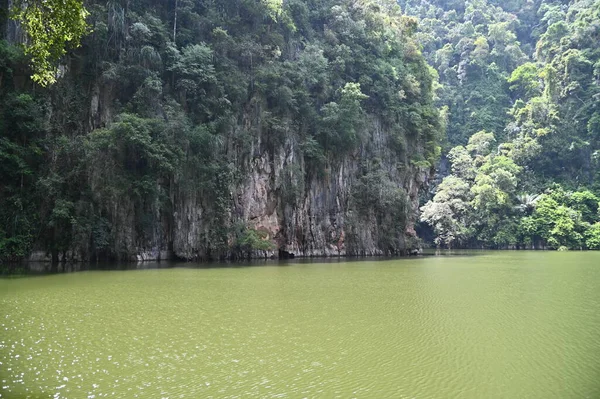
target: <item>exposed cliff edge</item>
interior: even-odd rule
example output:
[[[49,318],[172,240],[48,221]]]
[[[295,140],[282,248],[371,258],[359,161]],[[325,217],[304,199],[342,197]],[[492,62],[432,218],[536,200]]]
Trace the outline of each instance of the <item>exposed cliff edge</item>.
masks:
[[[21,146],[24,133],[40,150],[30,174],[3,172],[8,183],[0,198],[7,205],[10,192],[27,192],[31,201],[19,209],[4,208],[3,220],[32,213],[31,232],[5,225],[3,236],[19,237],[20,251],[35,260],[84,260],[107,259],[148,260],[175,258],[190,260],[275,256],[319,256],[403,254],[419,245],[413,225],[417,217],[419,192],[429,178],[439,150],[441,119],[433,104],[433,77],[412,37],[416,22],[402,15],[394,2],[351,1],[221,2],[217,5],[200,2],[167,3],[137,0],[122,6],[117,2],[90,2],[92,33],[83,40],[83,47],[65,57],[57,85],[42,91],[26,79],[28,73],[24,59],[7,44],[0,50],[6,52],[1,87],[3,104],[8,105],[0,121],[15,134],[7,139]],[[17,41],[13,25],[9,24],[7,40]]]

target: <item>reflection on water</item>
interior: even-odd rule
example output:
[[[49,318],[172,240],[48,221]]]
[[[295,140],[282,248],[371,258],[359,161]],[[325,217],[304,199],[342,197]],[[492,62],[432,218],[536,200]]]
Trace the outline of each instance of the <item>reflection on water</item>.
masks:
[[[171,261],[110,262],[98,262],[94,263],[84,262],[66,262],[53,265],[49,262],[34,262],[20,263],[4,266],[5,277],[12,278],[18,276],[78,272],[87,271],[143,270],[177,268],[212,269],[217,268],[236,268],[266,266],[289,266],[307,264],[321,264],[388,261],[392,259],[400,259],[391,257],[359,257],[353,258],[337,257],[329,258],[306,258],[284,259],[259,259],[236,261],[197,262]],[[460,254],[455,252],[445,251],[433,251],[424,256],[447,256]],[[465,255],[472,255],[473,251],[459,253]]]
[[[112,262],[66,262],[53,265],[48,262],[35,262],[19,263],[3,266],[5,277],[14,278],[15,276],[78,272],[83,271],[101,271],[163,269],[180,267],[185,268],[211,269],[216,268],[235,268],[261,266],[289,266],[305,264],[321,264],[363,262],[376,262],[407,259],[417,259],[434,256],[476,256],[486,254],[490,251],[466,250],[441,250],[429,249],[417,257],[407,258],[381,257],[342,257],[320,258],[272,259],[260,259],[237,261],[200,262],[166,261]]]
[[[559,398],[600,397],[600,253],[476,252],[477,256],[456,256],[358,261],[274,261],[232,264],[228,267],[165,263],[141,263],[145,270],[95,271],[0,280],[0,398],[52,397],[59,398],[318,397],[405,398]],[[107,265],[118,270],[122,265]]]

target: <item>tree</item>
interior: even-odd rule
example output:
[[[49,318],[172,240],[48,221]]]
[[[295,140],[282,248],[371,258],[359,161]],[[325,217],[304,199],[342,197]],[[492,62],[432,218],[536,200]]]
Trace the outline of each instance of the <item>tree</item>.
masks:
[[[24,256],[34,247],[84,259],[130,258],[141,251],[171,250],[183,259],[221,258],[235,251],[234,225],[254,226],[267,209],[280,228],[276,242],[312,245],[306,226],[294,217],[317,186],[338,193],[339,201],[326,203],[339,214],[339,221],[318,225],[325,235],[341,244],[349,214],[372,225],[373,240],[362,243],[395,253],[408,249],[413,202],[407,198],[408,182],[435,165],[443,126],[433,96],[435,74],[426,63],[413,36],[417,21],[402,14],[395,0],[340,1],[268,0],[245,1],[143,0],[85,1],[93,31],[81,39],[82,48],[68,55],[64,50],[77,44],[85,30],[85,15],[81,0],[19,0],[13,14],[29,31],[37,81],[47,85],[56,79],[56,65],[63,62],[66,77],[45,91],[21,79],[28,71],[21,60],[15,63],[11,44],[0,42],[0,136],[16,135],[0,142],[0,151],[11,159],[0,163],[3,179],[0,185],[0,243],[7,243],[2,250]],[[248,178],[264,159],[269,159],[269,178],[263,188],[270,202],[266,208],[247,209]],[[30,135],[27,129],[1,129],[16,122],[25,125],[35,113],[7,104],[29,94],[41,111],[40,131]],[[320,184],[320,179],[328,179],[350,157],[361,165],[381,156],[382,166],[377,169],[354,169],[341,186]],[[249,232],[239,243],[247,249],[264,243],[259,233]],[[374,201],[358,203],[355,187]],[[26,245],[14,245],[19,236]],[[34,190],[47,196],[31,196]]]
[[[519,98],[525,99],[529,99],[541,94],[542,84],[540,74],[537,67],[534,63],[525,63],[514,70],[507,81],[511,85],[510,88]]]
[[[67,46],[78,47],[81,39],[88,31],[88,26],[85,19],[89,15],[81,0],[16,0],[11,11],[11,17],[21,23],[29,38],[29,42],[25,47],[25,53],[31,56],[31,64],[33,71],[32,79],[43,87],[55,82],[58,74],[57,62],[66,52]]]
[[[471,233],[467,222],[467,218],[471,211],[471,195],[468,182],[452,175],[445,178],[440,185],[434,198],[421,208],[421,221],[425,222],[432,226],[436,235],[435,243],[439,246],[445,246],[449,248],[467,241]]]
[[[331,102],[324,105],[321,110],[322,114],[322,140],[325,148],[329,150],[341,151],[349,151],[355,148],[361,138],[357,135],[364,122],[364,111],[361,105],[362,101],[369,97],[361,92],[360,84],[351,82],[345,84],[340,91],[340,97],[339,102]]]
[[[598,222],[591,226],[591,227],[586,233],[586,245],[588,249],[596,250],[600,250],[600,222]]]

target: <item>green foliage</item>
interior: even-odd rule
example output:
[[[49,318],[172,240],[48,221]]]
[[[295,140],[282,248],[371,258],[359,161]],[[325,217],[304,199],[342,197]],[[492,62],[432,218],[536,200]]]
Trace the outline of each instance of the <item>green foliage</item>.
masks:
[[[9,237],[5,231],[0,229],[0,261],[17,261],[28,255],[31,250],[34,237],[26,232],[29,226],[23,226],[24,232],[15,234],[15,232],[11,232]]]
[[[511,157],[489,153],[489,144],[493,142],[493,135],[478,133],[469,140],[470,152],[460,145],[449,152],[452,174],[446,177],[437,188],[435,196],[422,207],[421,220],[433,227],[436,245],[450,247],[458,245],[469,245],[501,248],[523,246],[576,249],[585,248],[596,249],[595,226],[599,219],[599,198],[589,190],[570,192],[555,184],[541,195],[521,194],[517,191],[523,170]]]
[[[31,56],[33,73],[31,77],[34,81],[43,86],[55,83],[58,72],[57,63],[66,52],[66,45],[75,47],[79,46],[82,36],[87,33],[88,29],[86,18],[89,14],[80,0],[15,0],[11,12],[11,17],[21,23],[29,38],[29,42],[25,47],[25,53]]]
[[[565,247],[571,249],[577,249],[586,247],[590,249],[596,249],[593,239],[595,230],[594,224],[598,222],[597,203],[598,198],[588,191],[572,192],[565,191],[562,187],[556,185],[539,197],[535,204],[535,209],[532,214],[523,220],[524,234],[531,240],[542,240],[551,248]]]
[[[586,233],[586,245],[588,249],[599,250],[600,250],[600,222],[596,223],[590,227]]]
[[[507,82],[511,84],[510,88],[517,97],[525,100],[540,95],[542,86],[540,74],[537,67],[534,63],[525,63],[516,68],[508,79]]]
[[[272,251],[277,248],[275,244],[268,239],[268,234],[262,231],[251,228],[244,225],[239,225],[235,232],[235,242],[233,246],[234,251],[238,252],[243,255],[244,253],[250,259],[252,252],[261,251]]]
[[[448,141],[451,145],[465,145],[469,137],[481,130],[492,132],[513,159],[531,171],[523,183],[527,186],[541,188],[554,181],[569,185],[574,181],[583,186],[594,185],[598,175],[595,155],[600,147],[599,137],[596,133],[597,97],[600,93],[597,73],[600,62],[594,21],[599,17],[600,6],[597,0],[559,4],[550,1],[528,2],[501,2],[490,0],[474,2],[432,2],[420,0],[404,0],[400,3],[407,13],[421,17],[417,36],[423,44],[425,56],[436,67],[442,86],[438,91],[438,104],[449,106]]]
[[[516,243],[516,223],[513,219],[512,212],[521,168],[511,158],[491,152],[491,146],[495,139],[493,133],[479,132],[472,136],[466,148],[459,146],[449,152],[452,174],[444,179],[438,188],[434,198],[423,207],[421,220],[432,226],[437,237],[436,244],[450,247],[456,244],[467,244],[474,238],[490,246],[508,246]]]
[[[459,179],[468,185],[470,197],[466,199],[459,193],[448,197],[448,187],[444,182],[437,188],[434,198],[423,207],[422,220],[432,225],[438,245],[454,245],[498,247],[521,247],[583,248],[587,246],[587,233],[598,220],[597,196],[600,137],[597,120],[600,89],[597,71],[600,63],[596,22],[600,16],[600,1],[560,3],[546,1],[532,2],[503,2],[488,0],[473,2],[433,2],[418,0],[404,0],[399,2],[408,13],[421,18],[417,35],[422,43],[425,55],[436,68],[442,85],[438,90],[438,103],[449,107],[448,142],[457,146],[447,151],[451,174],[447,179]],[[470,207],[465,216],[453,210],[451,204],[467,200]],[[466,236],[458,233],[461,223],[465,225]]]
[[[477,158],[480,158],[490,154],[492,150],[492,145],[495,141],[494,133],[489,133],[484,131],[480,131],[469,138],[468,143],[466,147],[467,151],[473,155]]]
[[[93,172],[106,173],[111,173],[110,168],[116,173],[126,175],[127,186],[122,187],[125,193],[132,189],[135,194],[140,197],[146,195],[151,188],[152,184],[148,179],[153,179],[163,174],[173,172],[182,156],[182,151],[174,144],[175,137],[170,136],[163,121],[156,119],[146,119],[130,114],[123,114],[107,129],[99,129],[91,133],[85,140],[85,146],[94,168]],[[112,175],[105,178],[113,178]]]
[[[378,222],[378,228],[377,235],[379,247],[389,254],[397,254],[405,248],[403,241],[405,223],[409,208],[408,199],[405,191],[394,183],[390,177],[389,172],[383,169],[379,161],[375,159],[370,163],[363,166],[362,174],[352,187],[351,199],[352,197],[351,210],[356,219],[353,226],[347,230],[352,231],[361,228],[361,221],[373,216]]]
[[[435,241],[436,245],[441,246],[451,247],[465,243],[469,238],[472,233],[467,226],[466,221],[471,209],[471,195],[468,182],[460,178],[453,176],[447,176],[438,187],[437,192],[433,199],[426,204],[421,209],[421,220],[426,223],[432,226],[436,235]]]
[[[41,170],[45,152],[44,148],[43,127],[44,113],[37,98],[28,94],[6,93],[0,92],[0,235],[0,260],[17,260],[30,253],[40,227],[40,212],[38,204],[41,197],[36,185],[36,179]],[[5,76],[10,77],[15,62],[18,62],[18,53],[5,47],[0,47],[0,59],[4,59]]]
[[[377,168],[361,171],[358,185],[373,202],[353,197],[352,202],[379,220],[380,240],[390,252],[403,250],[408,208],[405,190],[394,185],[407,170],[430,169],[439,160],[443,123],[434,102],[435,74],[422,57],[415,34],[417,21],[402,14],[395,1],[316,1],[288,0],[202,2],[186,0],[160,2],[145,0],[90,2],[34,0],[14,2],[13,14],[30,36],[24,51],[32,58],[32,71],[19,48],[2,41],[0,47],[0,171],[3,183],[0,194],[3,251],[18,259],[34,249],[47,250],[55,260],[71,257],[79,259],[129,258],[133,254],[172,247],[180,230],[193,230],[193,237],[177,238],[193,248],[184,256],[215,258],[226,256],[233,248],[232,232],[238,223],[248,224],[239,193],[247,179],[247,169],[267,168],[278,172],[268,184],[277,200],[268,204],[284,214],[302,202],[310,179],[323,180],[350,157],[369,158],[373,152],[387,153],[385,163],[398,163],[384,171]],[[245,252],[259,244],[253,232],[240,233],[239,245]],[[32,73],[39,84],[53,86],[41,90],[24,77]],[[57,64],[61,65],[62,78],[57,80]]]
[[[493,132],[499,138],[508,119],[506,113],[511,106],[510,93],[506,80],[517,66],[526,61],[527,57],[518,38],[518,24],[514,22],[513,10],[508,10],[504,1],[497,5],[493,1],[463,2],[433,2],[421,0],[403,0],[398,2],[408,14],[420,17],[419,29],[416,35],[422,44],[424,53],[428,60],[437,70],[441,84],[437,92],[439,105],[449,107],[448,130],[448,141],[450,145],[465,145],[467,139],[475,133],[482,130]]]
[[[588,190],[573,193],[569,198],[569,202],[572,208],[577,211],[581,213],[584,222],[593,223],[597,220],[600,215],[598,212],[599,211],[600,203],[599,205],[600,198],[590,191]]]
[[[13,75],[16,69],[22,68],[22,66],[26,61],[22,52],[19,48],[11,45],[6,40],[0,40],[0,88],[7,89],[6,85],[12,83]]]
[[[321,110],[322,116],[320,139],[325,149],[336,153],[340,155],[355,148],[359,144],[360,140],[358,133],[363,129],[365,114],[361,106],[361,101],[368,98],[360,89],[360,84],[354,83],[346,83],[340,92],[340,97],[339,104],[335,102],[331,102],[324,105]]]
[[[593,66],[600,56],[596,49],[598,40],[591,32],[592,20],[598,16],[599,5],[597,1],[572,4],[562,10],[556,6],[542,5],[539,11],[543,21],[548,21],[547,30],[541,34],[536,53],[540,85],[535,93],[523,94],[523,103],[516,103],[513,112],[516,121],[515,130],[519,139],[535,140],[540,150],[523,160],[536,173],[567,185],[576,180],[583,185],[591,184],[596,177],[593,160],[593,153],[600,147],[600,143],[594,135],[589,133],[594,131],[595,98],[600,93],[600,89],[593,77]],[[516,92],[523,93],[531,88],[526,79],[517,82],[523,87]],[[522,68],[530,68],[533,76],[533,67],[526,63]]]

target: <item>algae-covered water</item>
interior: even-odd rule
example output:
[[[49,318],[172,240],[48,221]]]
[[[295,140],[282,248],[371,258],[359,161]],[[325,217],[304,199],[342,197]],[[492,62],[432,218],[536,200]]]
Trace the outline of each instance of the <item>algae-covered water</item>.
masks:
[[[600,252],[482,252],[475,255],[350,262],[270,264],[248,267],[206,268],[182,267],[150,270],[98,271],[0,279],[0,398],[252,398],[600,398]]]

